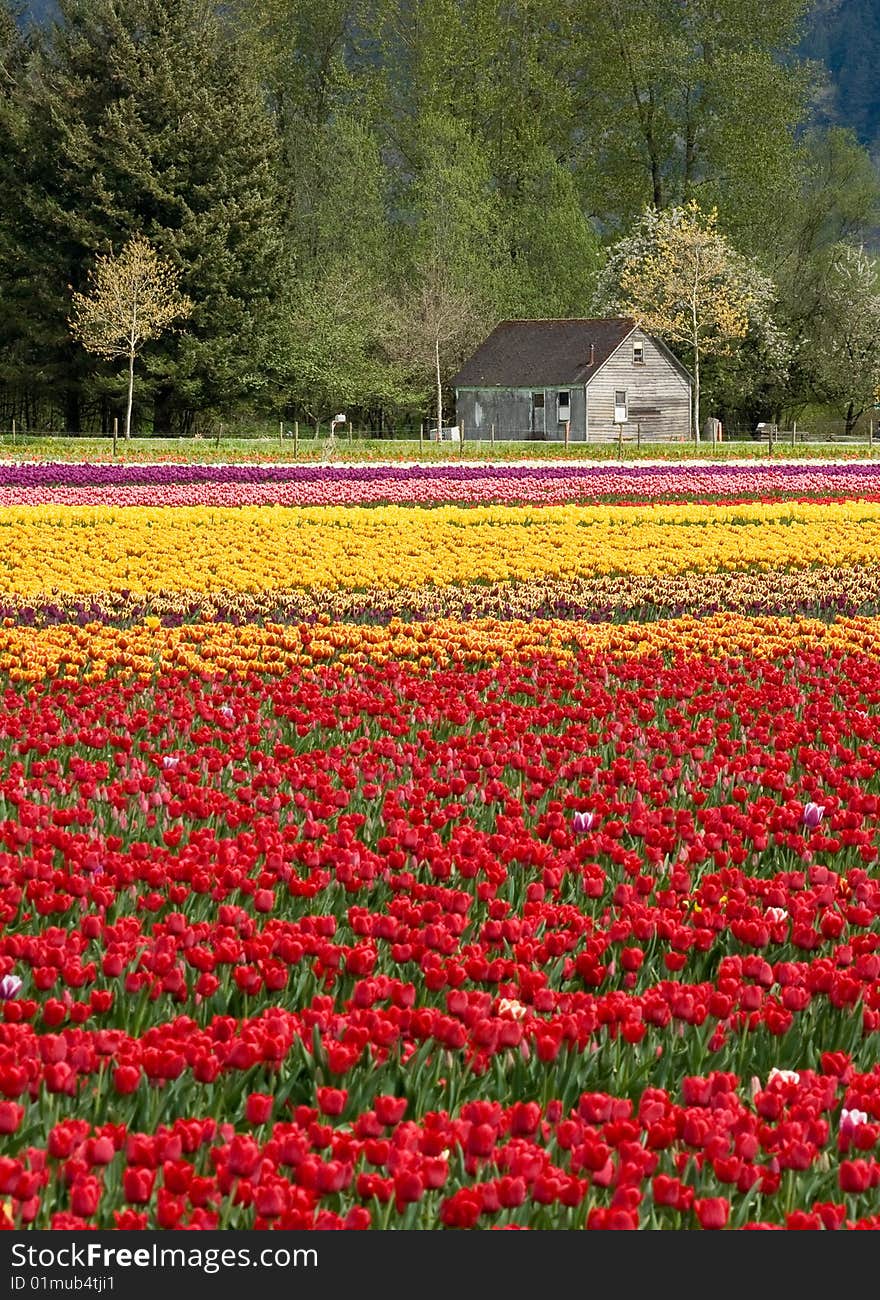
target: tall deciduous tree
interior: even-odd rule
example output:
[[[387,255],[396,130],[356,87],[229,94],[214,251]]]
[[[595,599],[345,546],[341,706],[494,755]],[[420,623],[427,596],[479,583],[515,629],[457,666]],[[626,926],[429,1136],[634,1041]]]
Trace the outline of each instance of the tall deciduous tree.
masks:
[[[814,76],[794,55],[809,0],[645,0],[570,0],[563,7],[576,12],[580,38],[576,53],[584,137],[591,147],[584,154],[583,183],[589,204],[606,224],[624,231],[647,205],[661,210],[698,197],[704,207],[716,206],[740,247],[756,253],[766,244],[767,209],[790,200],[797,170],[797,131],[806,114]]]
[[[822,400],[840,407],[845,420],[845,433],[850,435],[861,415],[880,400],[880,273],[876,259],[867,254],[863,248],[842,243],[836,247],[829,262],[823,301],[814,318],[810,335],[805,341],[806,362],[812,374],[816,395]]]
[[[374,418],[398,400],[397,380],[386,360],[382,342],[388,330],[386,305],[391,259],[390,236],[385,204],[384,170],[377,143],[369,128],[338,107],[325,122],[316,123],[305,117],[285,132],[285,153],[291,176],[298,177],[287,194],[288,237],[296,265],[284,290],[273,365],[285,405],[299,407],[314,421],[344,405]]]
[[[880,224],[880,175],[852,133],[836,128],[808,130],[802,139],[800,174],[793,200],[779,207],[772,220],[773,246],[763,257],[763,265],[778,287],[781,317],[791,341],[792,363],[783,389],[777,388],[777,415],[781,415],[780,405],[794,411],[815,400],[815,377],[810,363],[811,343],[817,321],[823,317],[827,292],[834,279],[828,272],[840,243],[856,246],[872,240]]]
[[[297,278],[291,286],[270,356],[273,384],[284,406],[308,417],[317,427],[340,409],[378,419],[381,427],[385,412],[413,400],[414,394],[407,386],[404,367],[389,356],[389,342],[394,336],[395,324],[392,304],[377,294],[375,283],[367,271],[360,276],[357,267],[336,266],[309,280]]]
[[[458,292],[443,259],[436,249],[423,252],[414,265],[415,290],[409,293],[399,309],[397,338],[392,345],[394,355],[405,371],[415,376],[415,384],[429,380],[433,386],[435,427],[438,439],[442,436],[444,416],[444,386],[448,375],[485,329],[486,318],[475,296]]]
[[[508,283],[509,271],[498,202],[483,150],[458,120],[433,114],[425,119],[426,137],[418,161],[418,170],[407,197],[412,225],[401,224],[398,235],[403,275],[398,285],[398,332],[396,356],[411,370],[417,384],[421,382],[432,393],[437,434],[443,427],[444,383],[476,341],[495,320]]]
[[[574,177],[544,143],[524,135],[517,149],[517,159],[509,159],[508,182],[515,167],[517,181],[511,188],[502,187],[499,197],[504,273],[498,315],[521,318],[583,317],[595,292],[603,258],[599,237],[582,206]]]
[[[744,339],[751,323],[767,315],[773,298],[773,286],[754,264],[734,250],[718,227],[717,211],[702,212],[694,200],[684,205],[660,211],[649,207],[632,233],[611,248],[605,274],[605,284],[617,312],[636,318],[646,330],[689,352],[694,374],[692,436],[700,440],[700,379],[702,358],[706,355],[726,355],[737,341]]]
[[[284,229],[292,263],[283,288],[270,357],[271,384],[284,408],[317,422],[343,407],[381,429],[389,409],[402,401],[400,377],[383,346],[391,324],[387,308],[392,257],[388,166],[379,134],[372,96],[380,70],[376,58],[364,60],[359,43],[368,39],[371,4],[366,0],[239,0],[240,19],[259,52],[281,145],[281,177]]]
[[[99,258],[90,273],[88,293],[73,292],[69,323],[72,334],[87,350],[107,359],[124,357],[128,364],[127,397],[124,436],[130,439],[135,358],[146,343],[161,336],[177,321],[190,315],[194,302],[179,290],[179,274],[171,263],[160,258],[154,247],[142,235],[134,235],[117,255],[110,253]]]

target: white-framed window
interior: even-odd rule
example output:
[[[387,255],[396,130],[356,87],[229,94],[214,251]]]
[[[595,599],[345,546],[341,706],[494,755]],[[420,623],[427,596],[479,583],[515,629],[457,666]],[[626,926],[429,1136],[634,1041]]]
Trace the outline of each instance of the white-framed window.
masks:
[[[614,394],[614,423],[626,423],[628,420],[628,413],[627,394],[626,390],[616,390]]]
[[[570,390],[558,391],[557,400],[558,418],[559,422],[567,422],[570,418]]]
[[[638,341],[633,343],[633,355],[632,359],[634,365],[642,365],[645,363],[644,350],[644,343]]]

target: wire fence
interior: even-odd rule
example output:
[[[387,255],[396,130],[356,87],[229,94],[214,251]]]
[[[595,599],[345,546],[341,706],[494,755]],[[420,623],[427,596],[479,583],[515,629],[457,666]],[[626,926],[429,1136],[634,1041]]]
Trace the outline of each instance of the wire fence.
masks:
[[[809,445],[860,448],[871,455],[876,442],[880,448],[880,424],[869,418],[847,431],[844,421],[819,421],[803,427],[793,421],[788,428],[767,421],[750,428],[719,428],[717,437],[695,440],[689,432],[657,433],[643,430],[638,421],[617,425],[614,432],[591,432],[589,439],[573,436],[548,437],[528,429],[481,429],[479,435],[459,425],[437,426],[422,424],[418,433],[381,434],[370,428],[356,428],[350,423],[333,429],[280,421],[275,432],[265,426],[219,425],[211,436],[199,433],[133,433],[129,441],[121,434],[94,433],[70,434],[57,430],[0,428],[0,449],[74,451],[80,446],[84,453],[105,447],[115,453],[132,444],[159,452],[185,448],[190,455],[200,447],[215,454],[224,448],[252,444],[264,451],[276,445],[284,448],[285,456],[302,454],[310,459],[344,457],[346,446],[355,442],[379,448],[391,445],[426,450],[444,446],[450,455],[490,451],[495,444],[503,444],[508,450],[532,448],[537,452],[579,451],[591,447],[625,450],[664,446],[687,453],[688,449],[724,451],[735,447],[766,448],[768,454]]]

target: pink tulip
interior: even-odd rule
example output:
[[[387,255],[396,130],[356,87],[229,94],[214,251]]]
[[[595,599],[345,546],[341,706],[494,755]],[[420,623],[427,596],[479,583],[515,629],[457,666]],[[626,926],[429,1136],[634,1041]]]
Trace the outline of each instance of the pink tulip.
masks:
[[[801,822],[809,829],[816,829],[822,820],[825,810],[824,806],[819,805],[812,801],[807,803],[803,811]]]

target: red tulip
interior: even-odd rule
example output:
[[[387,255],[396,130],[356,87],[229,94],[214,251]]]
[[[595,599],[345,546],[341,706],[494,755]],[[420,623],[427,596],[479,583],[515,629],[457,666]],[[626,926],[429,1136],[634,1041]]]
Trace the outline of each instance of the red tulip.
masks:
[[[342,1114],[345,1108],[348,1094],[346,1090],[329,1087],[316,1088],[316,1097],[321,1113],[331,1117],[336,1117]]]
[[[73,1213],[84,1218],[90,1218],[96,1213],[101,1199],[102,1189],[100,1181],[94,1177],[84,1177],[75,1180],[70,1189],[70,1206]]]
[[[149,1201],[152,1194],[155,1177],[155,1170],[141,1167],[128,1167],[123,1174],[123,1190],[126,1201],[132,1204],[145,1204]]]
[[[10,1101],[0,1101],[0,1134],[12,1134],[18,1129],[24,1116],[24,1106]]]
[[[730,1203],[725,1197],[708,1197],[694,1200],[693,1208],[702,1229],[717,1230],[726,1227],[730,1212]]]
[[[271,1094],[251,1093],[246,1100],[245,1110],[247,1122],[254,1125],[261,1125],[266,1123],[270,1120],[275,1100]]]

